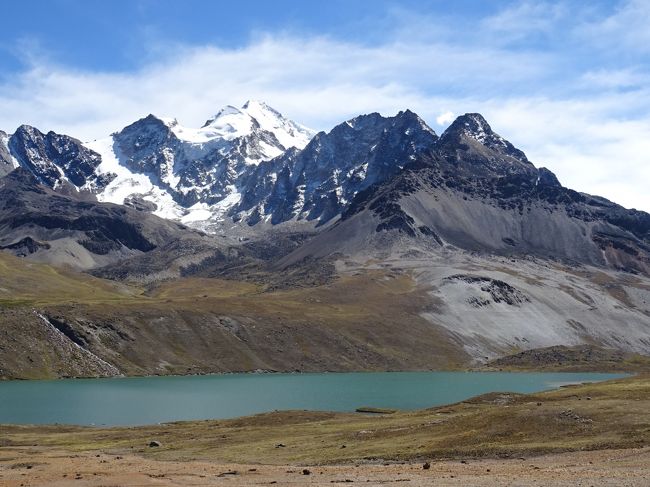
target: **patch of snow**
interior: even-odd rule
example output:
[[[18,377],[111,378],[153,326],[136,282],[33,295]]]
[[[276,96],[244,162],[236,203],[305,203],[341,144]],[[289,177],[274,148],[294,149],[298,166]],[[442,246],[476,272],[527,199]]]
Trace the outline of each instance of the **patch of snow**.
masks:
[[[240,202],[241,198],[241,194],[237,190],[237,188],[233,185],[229,185],[227,188],[229,193],[226,197],[214,205],[213,206],[214,209],[224,211],[230,208]]]
[[[303,208],[304,207],[305,199],[305,192],[306,186],[304,185],[300,185],[296,188],[298,192],[298,193],[297,197],[292,209],[293,212],[297,212]]]
[[[264,103],[256,100],[248,100],[242,108],[242,113],[244,113],[256,121],[263,130],[273,133],[286,150],[291,147],[304,148],[315,134],[312,130],[287,119],[278,112]]]
[[[284,152],[279,148],[271,145],[261,140],[260,145],[265,159],[272,159],[282,154]],[[258,160],[256,163],[260,162]]]
[[[97,140],[86,144],[86,147],[100,154],[102,161],[97,168],[97,174],[116,174],[115,178],[102,192],[97,195],[99,201],[119,204],[123,204],[125,199],[130,196],[138,194],[143,195],[153,191],[154,186],[149,177],[143,174],[134,173],[121,164],[117,156],[114,151],[114,144],[113,137],[111,136],[106,138]]]
[[[162,174],[162,180],[166,183],[171,187],[176,188],[180,182],[180,177],[175,174],[174,167],[174,156],[173,152],[169,148],[165,148],[161,151],[165,162],[163,167],[164,171]]]
[[[4,133],[5,132],[0,132],[0,144],[4,147],[7,154],[9,154],[11,160],[10,161],[14,169],[19,167],[20,165],[17,159],[11,153],[9,149],[9,140],[10,136],[9,135]]]
[[[185,224],[188,224],[196,222],[203,222],[208,220],[212,217],[213,213],[209,208],[207,204],[203,203],[197,203],[191,207],[187,209],[188,213],[181,217],[180,221]]]

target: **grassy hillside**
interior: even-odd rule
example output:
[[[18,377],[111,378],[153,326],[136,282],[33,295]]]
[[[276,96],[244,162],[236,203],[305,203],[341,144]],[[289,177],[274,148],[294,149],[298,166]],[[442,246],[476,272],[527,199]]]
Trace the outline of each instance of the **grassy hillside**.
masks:
[[[459,346],[450,341],[447,333],[419,315],[429,301],[408,275],[376,270],[354,276],[344,276],[326,285],[266,291],[263,285],[231,280],[191,278],[170,281],[146,290],[40,264],[34,264],[2,254],[4,299],[0,299],[0,357],[0,378],[26,378],[98,375],[98,361],[68,342],[38,315],[44,316],[96,356],[116,366],[121,373],[132,375],[249,371],[259,369],[285,371],[421,369],[462,367],[467,358]]]
[[[96,278],[86,274],[20,259],[4,252],[0,252],[0,308],[23,305],[41,305],[67,303],[90,303],[128,300],[141,294],[142,290],[114,282]]]
[[[484,369],[493,370],[525,371],[536,370],[575,372],[600,370],[650,372],[650,357],[638,354],[612,349],[607,349],[591,345],[581,345],[572,347],[564,346],[556,346],[523,351],[516,354],[510,355],[489,362]]]
[[[162,460],[199,459],[220,462],[283,464],[345,463],[361,460],[405,460],[417,458],[515,456],[561,451],[640,447],[650,443],[650,378],[646,376],[588,385],[569,387],[550,392],[528,395],[495,393],[477,397],[457,404],[420,411],[377,415],[300,412],[296,411],[272,413],[232,420],[175,423],[148,427],[126,428],[108,428],[3,426],[4,446],[22,447],[37,444],[41,447],[78,451],[127,452]],[[152,439],[163,444],[158,448],[147,448]]]
[[[289,371],[416,370],[469,368],[488,355],[515,353],[539,343],[576,343],[576,339],[597,346],[600,340],[615,340],[622,348],[645,343],[643,324],[650,314],[645,303],[647,289],[625,274],[597,285],[590,274],[583,277],[533,264],[497,262],[500,270],[510,264],[510,274],[485,267],[492,261],[443,261],[412,260],[410,268],[394,268],[378,261],[345,268],[333,279],[317,285],[278,288],[265,282],[192,277],[166,281],[153,286],[129,285],[24,260],[0,253],[0,378],[46,378],[115,375],[187,374],[262,370]],[[578,370],[647,370],[647,360],[637,356],[614,360],[606,353],[579,357]],[[512,363],[493,363],[498,368],[533,367],[559,369],[554,354],[543,360],[533,352]],[[508,304],[505,292],[521,297],[521,303]],[[575,281],[567,292],[567,275]],[[474,277],[479,272],[495,278]],[[459,270],[466,274],[450,280]]]

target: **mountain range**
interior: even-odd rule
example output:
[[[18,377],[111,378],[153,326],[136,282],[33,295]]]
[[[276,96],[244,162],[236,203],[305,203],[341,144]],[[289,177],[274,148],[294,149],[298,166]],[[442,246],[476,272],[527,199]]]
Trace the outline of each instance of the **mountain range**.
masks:
[[[515,352],[547,346],[590,344],[632,352],[650,354],[650,215],[563,186],[549,169],[538,168],[510,142],[496,133],[479,113],[460,115],[440,136],[410,109],[387,118],[377,113],[358,116],[319,134],[290,120],[263,102],[248,101],[240,108],[226,106],[197,129],[182,126],[177,120],[148,116],[103,139],[89,142],[23,125],[10,135],[0,131],[0,240],[3,265],[14,273],[1,290],[0,374],[7,377],[204,372],[243,370],[297,370],[417,369],[467,366]],[[60,279],[106,290],[104,297],[61,295],[55,282]],[[45,275],[39,295],[24,287],[24,275]],[[40,351],[38,366],[24,361],[27,349]]]

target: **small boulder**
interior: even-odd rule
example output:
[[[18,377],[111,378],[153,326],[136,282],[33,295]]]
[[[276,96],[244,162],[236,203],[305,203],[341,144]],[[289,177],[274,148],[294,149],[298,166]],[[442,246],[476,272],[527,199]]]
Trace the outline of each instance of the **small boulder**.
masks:
[[[161,446],[161,443],[155,440],[151,440],[148,445],[150,448],[159,447]]]
[[[431,466],[429,462],[426,462],[424,463],[422,468],[425,470],[431,469],[430,468]]]

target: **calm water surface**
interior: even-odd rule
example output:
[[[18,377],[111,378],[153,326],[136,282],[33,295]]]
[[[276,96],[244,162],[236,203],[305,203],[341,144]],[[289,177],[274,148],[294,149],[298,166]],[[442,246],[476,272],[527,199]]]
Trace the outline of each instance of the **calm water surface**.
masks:
[[[417,409],[456,402],[485,392],[504,391],[527,393],[556,388],[564,384],[605,380],[624,376],[620,374],[579,373],[425,372],[393,372],[385,373],[246,374],[197,376],[59,380],[53,381],[14,381],[0,382],[0,423],[32,424],[135,425],[181,420],[228,418],[275,410],[298,409],[340,411],[354,411],[357,407],[366,406],[405,409]]]

